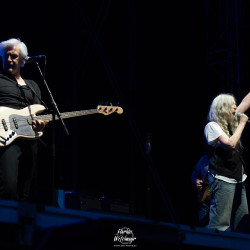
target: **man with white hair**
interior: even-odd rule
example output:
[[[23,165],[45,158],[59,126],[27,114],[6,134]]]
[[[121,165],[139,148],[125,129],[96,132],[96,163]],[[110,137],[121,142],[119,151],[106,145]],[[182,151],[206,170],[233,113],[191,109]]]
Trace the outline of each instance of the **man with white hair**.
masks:
[[[0,75],[0,106],[16,109],[22,109],[33,104],[41,104],[41,92],[37,84],[32,80],[28,80],[21,77],[21,67],[23,67],[25,63],[25,59],[28,55],[28,51],[26,45],[18,39],[13,38],[6,41],[2,41],[0,44],[0,54],[2,58],[3,71]],[[0,199],[17,200],[28,200],[30,195],[30,190],[36,164],[38,144],[36,140],[27,140],[17,138],[19,139],[13,141],[10,145],[0,148]],[[43,130],[46,123],[41,121],[34,120],[32,123],[32,128],[37,131]],[[1,138],[1,140],[5,140],[5,138]]]

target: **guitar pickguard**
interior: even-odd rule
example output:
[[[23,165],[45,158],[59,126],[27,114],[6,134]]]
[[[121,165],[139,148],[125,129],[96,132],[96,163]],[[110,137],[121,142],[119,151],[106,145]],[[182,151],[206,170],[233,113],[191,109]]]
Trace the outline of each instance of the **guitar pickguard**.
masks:
[[[28,122],[27,118],[24,116],[13,114],[14,115],[10,115],[9,118],[10,129],[16,133],[17,135],[34,136],[32,137],[36,136],[36,132],[33,130],[31,126]]]

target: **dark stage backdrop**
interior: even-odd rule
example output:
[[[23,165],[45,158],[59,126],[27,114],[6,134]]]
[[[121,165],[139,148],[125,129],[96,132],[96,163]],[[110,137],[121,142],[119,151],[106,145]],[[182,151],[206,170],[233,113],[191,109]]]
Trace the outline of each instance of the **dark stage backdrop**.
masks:
[[[206,12],[205,1],[157,1],[121,0],[117,1],[99,0],[73,0],[69,1],[18,1],[14,5],[6,3],[1,8],[1,41],[13,37],[18,37],[27,44],[30,56],[42,54],[47,56],[46,72],[45,77],[56,102],[61,112],[95,108],[99,102],[111,102],[114,106],[117,102],[125,110],[122,115],[113,114],[109,116],[95,115],[74,118],[64,121],[71,135],[66,135],[59,120],[55,125],[55,187],[66,190],[71,190],[100,198],[103,194],[110,199],[130,203],[134,208],[134,215],[147,216],[147,183],[151,184],[151,218],[171,222],[171,217],[156,184],[154,177],[148,169],[148,159],[145,155],[147,135],[150,135],[151,145],[150,156],[153,162],[150,166],[155,168],[177,215],[183,224],[195,224],[197,208],[195,191],[190,179],[195,164],[205,152],[203,134],[210,102],[220,92],[233,90],[215,77],[209,80],[206,62],[207,43],[206,28]],[[52,124],[48,124],[42,138],[47,147],[41,145],[37,175],[39,200],[46,204],[51,204],[51,191],[53,172],[51,151],[53,141]],[[241,41],[246,38],[246,43],[241,45],[242,58],[241,65],[244,77],[241,89],[242,96],[248,92],[248,57],[249,51],[247,47],[248,33],[246,27],[241,34]],[[24,75],[37,81],[41,87],[44,99],[50,107],[49,99],[35,64],[27,64],[23,70]],[[43,71],[45,66],[41,60],[40,65]],[[246,141],[245,146],[247,151],[248,146]]]

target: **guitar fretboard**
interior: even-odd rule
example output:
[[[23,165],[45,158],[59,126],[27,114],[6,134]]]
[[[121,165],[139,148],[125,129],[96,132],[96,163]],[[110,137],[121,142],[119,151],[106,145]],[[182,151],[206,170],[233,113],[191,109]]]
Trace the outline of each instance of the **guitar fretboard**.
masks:
[[[61,118],[64,119],[70,118],[74,117],[87,115],[94,114],[98,113],[97,109],[90,109],[88,110],[74,111],[61,113]],[[44,121],[52,121],[53,119],[53,118],[52,114],[48,114],[46,115],[40,115],[36,116],[36,118]],[[57,115],[55,118],[55,120],[57,120],[59,119]]]

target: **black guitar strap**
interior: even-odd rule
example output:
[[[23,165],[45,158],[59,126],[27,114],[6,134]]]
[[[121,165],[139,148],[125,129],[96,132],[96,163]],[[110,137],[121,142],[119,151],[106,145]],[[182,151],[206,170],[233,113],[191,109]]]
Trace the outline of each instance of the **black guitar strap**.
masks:
[[[39,96],[36,92],[33,87],[27,79],[25,82],[27,85],[35,95],[41,102],[46,108],[47,110],[48,108],[47,106],[44,102]]]
[[[48,108],[47,106],[44,102],[39,96],[36,92],[33,87],[30,83],[29,81],[25,81],[26,84],[31,90],[34,94],[41,102],[45,107],[47,110]],[[46,149],[48,147],[44,141],[43,141],[40,137],[35,140],[39,141]],[[30,106],[27,107],[29,107],[29,111],[31,114]]]

